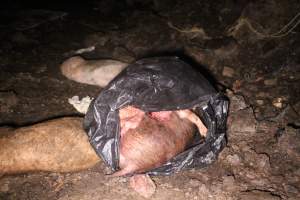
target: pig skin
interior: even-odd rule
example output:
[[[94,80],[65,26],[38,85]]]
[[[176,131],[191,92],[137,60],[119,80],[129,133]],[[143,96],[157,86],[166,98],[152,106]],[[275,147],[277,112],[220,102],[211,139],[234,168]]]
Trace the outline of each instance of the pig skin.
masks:
[[[31,171],[44,171],[67,172],[77,171],[89,168],[95,165],[100,160],[91,146],[89,142],[86,134],[82,128],[82,118],[70,118],[67,117],[53,120],[26,127],[18,128],[14,130],[6,130],[0,139],[0,174],[12,174]]]
[[[128,66],[128,63],[121,62],[121,61],[105,59],[101,60],[86,60],[79,56],[75,56],[68,59],[61,64],[60,69],[63,75],[69,79],[81,83],[99,86],[100,87],[104,87],[117,75],[125,68]]]

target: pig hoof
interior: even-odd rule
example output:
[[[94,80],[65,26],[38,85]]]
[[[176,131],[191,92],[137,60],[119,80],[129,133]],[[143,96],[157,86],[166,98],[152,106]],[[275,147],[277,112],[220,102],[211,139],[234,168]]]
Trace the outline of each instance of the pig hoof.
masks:
[[[139,175],[135,175],[130,178],[130,184],[131,188],[133,188],[137,193],[146,198],[150,198],[155,192],[156,190],[156,186],[152,179],[151,179],[149,175],[143,174],[137,174]]]

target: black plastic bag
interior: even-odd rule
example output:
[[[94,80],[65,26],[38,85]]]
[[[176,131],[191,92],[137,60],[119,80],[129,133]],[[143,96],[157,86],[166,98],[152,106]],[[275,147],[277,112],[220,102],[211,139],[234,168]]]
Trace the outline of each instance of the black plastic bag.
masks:
[[[157,57],[140,60],[130,65],[124,70],[102,90],[100,94],[91,104],[86,115],[84,122],[84,128],[88,134],[90,142],[97,153],[111,168],[114,171],[118,170],[119,164],[119,140],[120,136],[119,113],[119,109],[129,105],[136,107],[147,112],[196,108],[196,112],[201,118],[208,129],[207,135],[205,141],[195,138],[192,146],[160,167],[147,172],[148,174],[157,175],[161,174],[167,175],[185,168],[202,167],[206,166],[216,160],[219,153],[224,147],[226,143],[226,122],[228,110],[228,101],[226,97],[216,91],[206,79],[189,65],[185,63],[176,57]]]

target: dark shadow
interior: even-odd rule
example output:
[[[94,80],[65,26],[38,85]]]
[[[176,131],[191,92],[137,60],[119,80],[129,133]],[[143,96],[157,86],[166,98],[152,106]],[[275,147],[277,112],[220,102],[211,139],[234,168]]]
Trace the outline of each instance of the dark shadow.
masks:
[[[28,126],[30,126],[41,123],[61,118],[74,117],[83,118],[84,116],[84,114],[78,113],[73,113],[75,114],[71,114],[52,116],[41,119],[35,120],[37,121],[31,120],[32,121],[28,120],[27,122],[23,123],[17,123],[12,121],[8,121],[0,123],[0,127],[5,127],[14,128],[12,129],[20,128]]]

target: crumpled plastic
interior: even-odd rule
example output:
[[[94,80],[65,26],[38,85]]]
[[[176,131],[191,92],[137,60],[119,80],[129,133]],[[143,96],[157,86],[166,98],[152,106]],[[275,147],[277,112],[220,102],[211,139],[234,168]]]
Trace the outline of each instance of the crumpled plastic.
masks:
[[[207,135],[204,141],[199,137],[195,137],[193,144],[183,152],[179,154],[160,167],[151,170],[145,173],[152,175],[168,175],[186,168],[199,168],[207,166],[217,159],[218,155],[226,144],[226,123],[228,111],[228,98],[221,93],[217,92],[211,84],[197,71],[177,57],[156,57],[139,60],[130,65],[108,84],[93,101],[90,105],[84,120],[84,128],[88,135],[91,144],[97,153],[113,171],[119,170],[119,146],[120,138],[119,109],[129,105],[136,107],[146,112],[154,112],[166,110],[191,109],[194,108],[196,112],[208,129]]]

